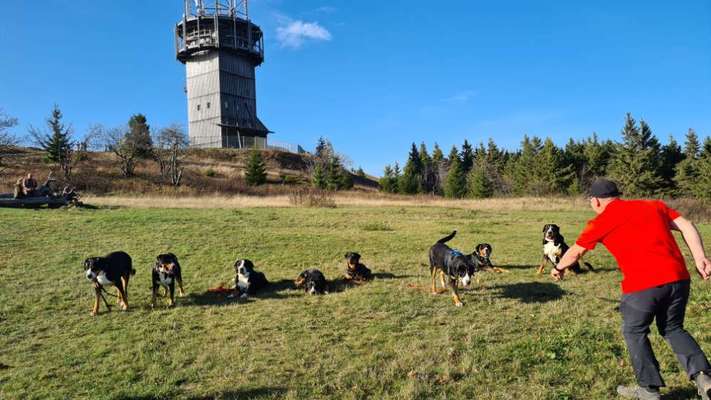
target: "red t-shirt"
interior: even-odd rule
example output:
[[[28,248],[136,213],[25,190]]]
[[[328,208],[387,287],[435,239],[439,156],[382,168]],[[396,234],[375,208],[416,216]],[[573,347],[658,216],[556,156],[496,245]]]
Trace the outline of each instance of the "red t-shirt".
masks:
[[[589,250],[593,249],[598,242],[602,243],[616,259],[619,267],[623,274],[622,290],[625,294],[646,289],[665,284],[690,279],[683,256],[671,231],[672,221],[681,216],[678,212],[670,208],[663,201],[653,201],[635,200],[627,201],[617,199],[610,203],[601,214],[589,221],[576,243]]]

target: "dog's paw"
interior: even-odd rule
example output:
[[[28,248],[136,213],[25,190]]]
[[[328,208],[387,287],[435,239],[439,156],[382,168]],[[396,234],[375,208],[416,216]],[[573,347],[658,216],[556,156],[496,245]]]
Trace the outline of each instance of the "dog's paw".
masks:
[[[243,293],[245,294],[240,295],[240,299],[246,299],[248,298],[248,294],[247,293]]]
[[[459,303],[455,303],[455,306],[458,307],[463,307],[464,305],[464,303],[460,302]]]

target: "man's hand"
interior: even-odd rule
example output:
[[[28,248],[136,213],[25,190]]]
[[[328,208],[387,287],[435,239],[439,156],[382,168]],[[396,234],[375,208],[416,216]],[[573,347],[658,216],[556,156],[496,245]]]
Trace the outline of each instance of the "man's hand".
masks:
[[[557,266],[553,266],[555,267],[551,269],[551,276],[555,281],[559,281],[563,279],[565,274],[566,269],[560,269],[559,270]]]
[[[702,279],[707,280],[711,279],[711,262],[708,258],[704,258],[697,262],[696,263],[696,267],[698,272]]]

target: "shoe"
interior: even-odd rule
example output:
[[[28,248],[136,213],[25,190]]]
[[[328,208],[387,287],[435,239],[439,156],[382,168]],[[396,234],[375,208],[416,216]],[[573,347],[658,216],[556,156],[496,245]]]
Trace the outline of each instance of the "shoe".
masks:
[[[617,393],[621,396],[626,398],[642,400],[660,400],[661,398],[659,391],[650,391],[637,385],[631,386],[617,386]]]
[[[694,380],[698,389],[699,394],[703,400],[711,400],[711,376],[704,372],[700,372]]]

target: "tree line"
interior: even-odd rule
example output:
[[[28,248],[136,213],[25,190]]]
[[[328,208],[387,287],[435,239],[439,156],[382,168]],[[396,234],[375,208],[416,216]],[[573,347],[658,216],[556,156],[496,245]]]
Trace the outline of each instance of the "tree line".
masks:
[[[711,200],[711,136],[702,141],[693,129],[689,129],[683,146],[670,137],[668,144],[661,144],[645,121],[636,121],[631,114],[627,114],[621,133],[621,141],[601,140],[596,135],[580,140],[570,139],[561,149],[549,138],[523,136],[519,150],[511,151],[501,149],[492,138],[474,148],[466,139],[459,150],[455,145],[446,157],[436,142],[431,154],[423,142],[419,147],[412,143],[404,169],[397,163],[385,167],[380,183],[381,190],[389,193],[442,195],[449,198],[484,198],[496,196],[530,196],[575,195],[584,193],[596,177],[608,177],[618,182],[625,194],[632,197],[692,197]]]

